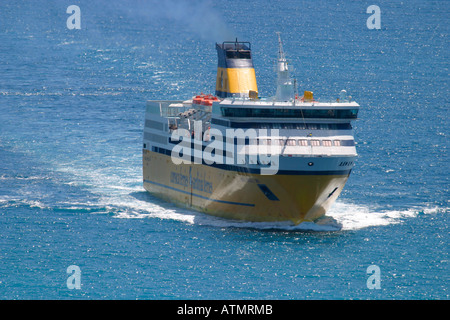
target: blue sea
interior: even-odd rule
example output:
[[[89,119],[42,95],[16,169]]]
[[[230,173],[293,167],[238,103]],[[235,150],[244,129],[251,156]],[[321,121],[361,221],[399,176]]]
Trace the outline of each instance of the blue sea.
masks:
[[[449,117],[450,8],[447,1],[390,0],[364,1],[285,0],[257,1],[176,1],[84,1],[0,1],[0,299],[291,299],[448,300],[450,292],[449,265]],[[343,88],[360,104],[359,119],[353,124],[359,157],[342,195],[322,220],[297,226],[281,223],[253,223],[225,220],[175,206],[147,194],[142,187],[142,140],[146,99],[186,99],[197,93],[214,93],[217,63],[215,42],[238,39],[251,42],[260,96],[269,97],[275,94],[274,62],[278,54],[277,31],[281,32],[284,48],[301,92],[309,89],[319,101],[335,100]],[[369,29],[367,8],[374,4],[380,8],[380,29]],[[70,29],[76,11],[66,11],[70,5],[78,5],[80,29]]]

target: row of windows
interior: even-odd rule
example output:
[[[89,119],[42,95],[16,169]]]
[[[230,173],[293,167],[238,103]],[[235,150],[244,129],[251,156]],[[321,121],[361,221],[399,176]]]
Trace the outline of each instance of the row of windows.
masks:
[[[354,140],[330,140],[308,139],[294,139],[290,138],[288,139],[258,139],[258,145],[268,145],[291,146],[323,146],[327,147],[338,146],[355,146]]]
[[[147,128],[151,128],[156,129],[162,131],[166,130],[165,129],[165,124],[157,121],[147,119],[145,122],[145,127]]]
[[[276,108],[272,109],[266,108],[239,108],[221,107],[222,116],[227,117],[246,117],[269,118],[322,118],[345,119],[356,119],[357,117],[358,109],[284,109]]]
[[[277,138],[273,138],[269,139],[261,138],[250,139],[249,137],[245,137],[244,141],[240,140],[236,136],[233,141],[234,145],[238,146],[242,144],[245,145],[252,145],[257,143],[259,145],[264,145],[287,146],[323,146],[327,147],[338,146],[355,146],[354,140],[334,140],[322,139],[324,140],[317,139],[287,138],[289,139]],[[173,140],[169,137],[169,143],[176,144],[180,142],[177,140]],[[192,149],[194,143],[192,140]]]
[[[212,119],[211,123],[227,127],[236,128],[241,128],[245,129],[249,128],[260,129],[284,129],[307,130],[351,130],[352,128],[351,123],[272,123],[250,122],[231,122],[227,120],[217,119]]]
[[[144,132],[144,139],[147,140],[153,141],[162,144],[166,144],[167,142],[167,137],[158,135],[153,133]]]
[[[236,128],[247,128],[270,129],[285,129],[308,130],[349,130],[353,128],[350,123],[329,124],[325,123],[280,123],[255,123],[249,122],[243,123],[235,122],[231,122],[229,127]]]

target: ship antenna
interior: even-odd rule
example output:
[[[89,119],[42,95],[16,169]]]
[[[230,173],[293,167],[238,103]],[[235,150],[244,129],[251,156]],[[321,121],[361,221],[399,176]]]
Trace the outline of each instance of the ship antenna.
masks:
[[[294,91],[294,87],[293,82],[289,74],[289,69],[288,65],[283,48],[281,39],[280,32],[276,32],[278,37],[278,45],[279,43],[277,66],[276,70],[277,72],[277,89],[275,99],[275,101],[290,101],[293,97],[295,101]]]
[[[282,61],[286,62],[285,55],[283,49],[280,33],[281,32],[276,32],[277,36],[278,36],[279,52],[279,56],[278,58],[279,62]]]

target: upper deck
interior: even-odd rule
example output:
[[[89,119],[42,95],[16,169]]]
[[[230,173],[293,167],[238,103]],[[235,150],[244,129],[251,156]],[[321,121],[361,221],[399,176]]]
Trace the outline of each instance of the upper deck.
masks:
[[[357,119],[357,115],[359,110],[359,104],[353,101],[337,102],[322,102],[314,101],[306,102],[296,99],[292,101],[281,102],[277,101],[264,100],[244,99],[241,98],[237,99],[229,98],[217,103],[213,103],[212,110],[213,115],[233,119],[237,118],[248,121],[260,119],[285,119],[302,121],[304,119],[312,119],[342,120],[347,121]]]

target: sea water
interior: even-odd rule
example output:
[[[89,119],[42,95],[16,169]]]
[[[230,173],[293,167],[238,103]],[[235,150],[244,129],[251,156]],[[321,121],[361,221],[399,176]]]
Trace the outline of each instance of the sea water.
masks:
[[[446,1],[271,1],[77,1],[78,15],[69,9],[70,1],[3,1],[0,5],[0,299],[449,299],[449,160],[448,153],[449,121],[449,8]],[[314,223],[254,223],[225,220],[177,207],[147,194],[142,187],[142,136],[146,99],[186,99],[197,93],[214,93],[217,61],[214,42],[236,39],[251,42],[260,96],[270,97],[275,94],[274,62],[277,55],[277,31],[281,32],[284,48],[300,90],[311,90],[319,101],[334,100],[343,88],[361,105],[359,120],[353,123],[359,156],[342,195],[323,219]],[[369,29],[367,21],[373,13],[366,9],[374,3],[379,9],[380,29]],[[78,18],[79,28],[69,28]]]

